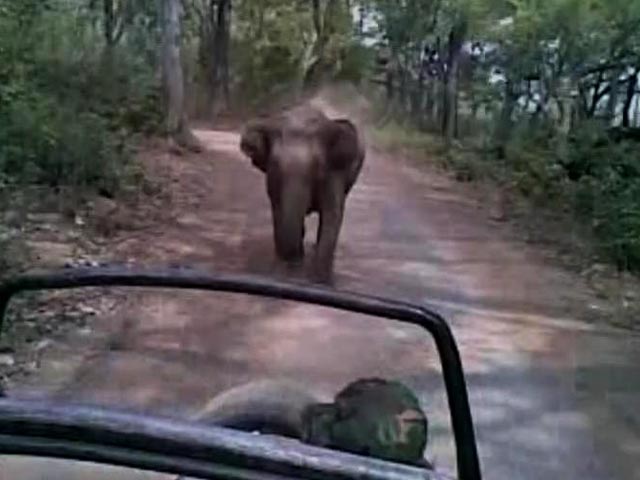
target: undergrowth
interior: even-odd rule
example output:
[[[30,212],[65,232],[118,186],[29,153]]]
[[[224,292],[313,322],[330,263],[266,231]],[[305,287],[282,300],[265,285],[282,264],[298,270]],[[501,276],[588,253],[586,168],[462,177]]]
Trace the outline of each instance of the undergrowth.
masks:
[[[447,149],[439,136],[418,129],[405,122],[393,120],[384,125],[372,128],[373,137],[378,145],[395,150],[401,149],[413,155],[428,156],[432,161],[454,173],[455,178],[460,181],[490,181],[503,188],[508,188],[533,206],[535,211],[552,213],[559,222],[574,222],[592,232],[592,237],[588,242],[599,255],[613,263],[620,270],[640,272],[640,146],[637,141],[613,137],[601,128],[586,125],[568,137],[563,137],[542,126],[534,128],[526,124],[515,130],[501,158],[481,139],[467,140],[455,143]]]

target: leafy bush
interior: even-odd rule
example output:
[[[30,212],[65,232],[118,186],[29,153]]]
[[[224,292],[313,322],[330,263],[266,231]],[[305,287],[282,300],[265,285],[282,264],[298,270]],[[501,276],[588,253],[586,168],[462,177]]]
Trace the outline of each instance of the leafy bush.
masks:
[[[117,184],[119,171],[126,159],[123,148],[107,128],[107,121],[98,115],[87,112],[77,112],[39,95],[35,95],[30,99],[21,99],[10,104],[7,109],[0,114],[0,120],[7,127],[0,131],[0,168],[11,181],[21,183],[33,183],[54,186],[92,187],[112,192]]]
[[[354,39],[351,12],[343,2],[325,2],[323,24],[325,33],[321,37],[317,34],[313,19],[312,9],[309,2],[293,2],[285,0],[265,0],[258,2],[234,2],[234,27],[232,31],[231,68],[234,90],[245,104],[240,106],[254,107],[275,99],[279,101],[303,94],[303,90],[323,86],[324,82],[339,81],[348,81],[357,83],[366,78],[373,63],[373,51]]]
[[[547,125],[541,125],[536,128],[526,123],[513,132],[512,138],[506,147],[506,168],[512,172],[514,184],[523,194],[537,200],[544,201],[555,200],[560,193],[565,175],[556,153],[557,146],[555,140],[555,136]]]
[[[621,269],[640,270],[640,146],[637,142],[625,140],[615,142],[601,126],[586,124],[568,138],[564,138],[543,127],[528,129],[521,134],[515,133],[507,149],[507,164],[516,184],[524,194],[548,205],[566,205],[577,217],[592,227],[601,247]]]
[[[375,55],[373,50],[355,42],[350,42],[344,50],[342,60],[340,63],[336,76],[336,80],[341,81],[352,82],[357,85],[368,79],[372,72],[371,65],[373,65]]]
[[[583,167],[579,170],[584,173],[577,181],[575,200],[575,209],[580,217],[591,222],[595,231],[602,243],[602,247],[610,254],[620,268],[636,270],[640,269],[640,156],[638,143],[628,141],[617,143],[601,138],[590,145],[591,149],[587,150],[583,143],[573,151],[570,165]]]
[[[408,125],[403,124],[396,121],[390,121],[384,125],[373,129],[372,134],[377,143],[392,149],[401,148],[416,152],[437,153],[444,153],[442,140],[433,135],[421,131]]]
[[[163,116],[160,107],[158,82],[151,67],[128,49],[105,49],[98,31],[81,22],[70,4],[53,0],[38,2],[29,1],[30,9],[4,8],[5,15],[0,21],[0,125],[0,180],[6,183],[24,183],[95,189],[112,195],[117,189],[128,161],[126,139],[134,132],[151,133],[161,129]]]

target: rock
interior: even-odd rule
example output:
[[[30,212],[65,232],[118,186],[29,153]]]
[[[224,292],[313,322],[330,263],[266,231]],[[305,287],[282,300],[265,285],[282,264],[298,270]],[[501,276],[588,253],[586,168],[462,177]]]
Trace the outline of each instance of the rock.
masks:
[[[599,263],[594,263],[584,270],[581,274],[586,277],[590,277],[594,275],[602,275],[606,273],[610,270],[610,267],[605,264]]]
[[[37,361],[33,361],[26,363],[23,367],[23,372],[28,375],[35,373],[38,370],[39,366]]]
[[[98,197],[91,202],[90,206],[95,217],[106,217],[111,215],[115,213],[118,209],[118,205],[114,200],[104,197]]]
[[[85,315],[94,316],[98,313],[96,309],[92,307],[85,305],[81,305],[77,308],[81,313]]]
[[[627,302],[640,304],[640,283],[636,277],[631,274],[627,273],[622,273],[620,280],[620,289],[622,293],[622,298]]]
[[[5,226],[13,228],[18,228],[23,222],[22,216],[16,211],[9,211],[5,212],[3,222]]]
[[[129,227],[132,222],[131,219],[133,216],[131,211],[123,205],[119,204],[112,200],[101,197],[93,203],[92,222],[93,226],[99,234],[105,237],[111,236],[118,230],[125,229]]]
[[[96,267],[100,267],[100,262],[94,260],[79,258],[81,259],[75,259],[65,262],[64,268],[77,268]]]
[[[55,268],[64,266],[73,256],[74,247],[68,244],[56,242],[42,241],[32,241],[27,243],[27,245],[31,251],[33,256],[37,259],[38,266],[44,268]]]
[[[40,352],[44,350],[50,346],[53,342],[51,340],[47,339],[42,339],[44,340],[39,341],[35,347],[34,348],[35,352]]]
[[[623,293],[623,297],[624,301],[628,302],[634,304],[632,303],[640,302],[640,292],[632,290],[628,290]]]
[[[489,213],[489,217],[492,221],[499,222],[503,222],[507,220],[506,205],[507,201],[506,198],[506,194],[501,190],[497,191],[499,192],[494,193],[491,199],[491,203]]]
[[[87,327],[82,328],[78,329],[77,333],[78,335],[83,337],[87,337],[91,336],[93,332],[91,328]]]
[[[11,354],[15,352],[15,350],[13,346],[8,344],[0,343],[0,354]]]
[[[158,182],[153,181],[148,179],[144,179],[141,186],[141,189],[144,195],[151,196],[156,196],[162,192],[162,185]]]
[[[170,154],[177,156],[184,156],[186,153],[185,149],[184,149],[176,142],[171,138],[168,141],[167,145],[167,149]]]
[[[27,220],[34,223],[45,224],[55,224],[59,222],[61,218],[61,215],[57,213],[28,213],[27,216]]]
[[[61,207],[61,213],[64,219],[68,221],[74,221],[78,217],[77,206],[72,204],[66,204]]]
[[[0,367],[11,367],[15,366],[15,359],[13,355],[9,354],[4,354],[0,355]]]

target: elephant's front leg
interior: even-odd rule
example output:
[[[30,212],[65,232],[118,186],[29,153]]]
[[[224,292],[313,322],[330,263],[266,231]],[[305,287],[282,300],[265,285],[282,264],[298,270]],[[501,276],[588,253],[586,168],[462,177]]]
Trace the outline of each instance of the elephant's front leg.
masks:
[[[340,181],[336,180],[330,183],[321,202],[319,216],[318,238],[315,262],[315,274],[318,280],[324,282],[330,282],[332,277],[334,260],[337,243],[343,220],[345,198],[343,185]]]

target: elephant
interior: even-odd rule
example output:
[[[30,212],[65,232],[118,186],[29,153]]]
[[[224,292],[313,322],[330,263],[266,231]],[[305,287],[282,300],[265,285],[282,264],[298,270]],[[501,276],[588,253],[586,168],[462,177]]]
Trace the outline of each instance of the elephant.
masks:
[[[241,135],[240,149],[251,161],[253,166],[265,174],[267,191],[271,206],[276,255],[288,264],[300,263],[304,256],[305,217],[316,212],[320,218],[316,240],[315,273],[320,282],[331,281],[335,251],[343,220],[346,199],[359,176],[365,159],[365,144],[361,133],[354,123],[346,118],[330,119],[319,109],[309,105],[301,105],[277,114],[259,117],[247,123]]]

